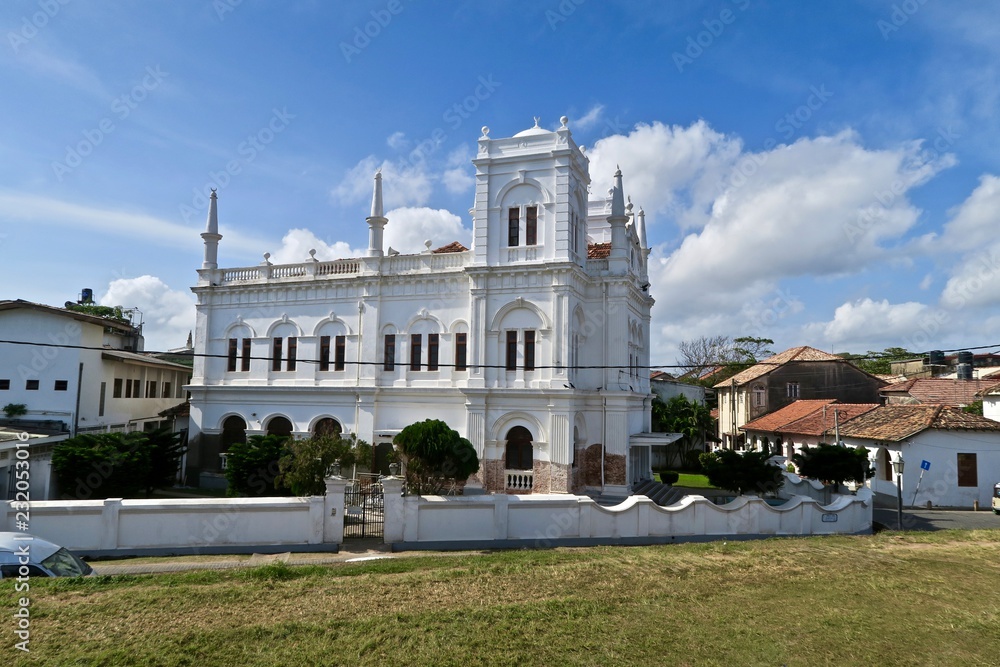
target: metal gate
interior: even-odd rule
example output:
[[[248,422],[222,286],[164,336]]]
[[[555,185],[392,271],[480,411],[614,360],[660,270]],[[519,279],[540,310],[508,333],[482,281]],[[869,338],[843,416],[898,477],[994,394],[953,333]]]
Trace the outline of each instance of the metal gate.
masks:
[[[356,480],[345,489],[344,539],[361,538],[383,537],[384,517],[384,495],[383,488],[380,482],[373,480],[364,479]]]

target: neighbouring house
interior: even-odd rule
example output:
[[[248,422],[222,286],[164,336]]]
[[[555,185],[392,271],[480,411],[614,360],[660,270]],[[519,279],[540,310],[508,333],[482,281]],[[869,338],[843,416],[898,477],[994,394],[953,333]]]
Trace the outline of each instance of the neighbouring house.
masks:
[[[48,496],[59,492],[47,479],[49,446],[60,435],[66,437],[89,432],[149,430],[165,424],[160,412],[183,402],[191,372],[190,367],[157,359],[142,352],[142,332],[126,322],[21,300],[0,300],[0,338],[18,343],[0,343],[0,405],[24,405],[25,413],[15,418],[0,420],[0,424],[9,430],[37,435],[46,441],[31,438],[32,484]],[[0,468],[9,467],[10,459],[0,460]],[[1,476],[14,474],[11,468],[0,472]]]
[[[650,390],[665,402],[677,395],[683,395],[690,401],[704,404],[706,400],[706,387],[682,381],[663,371],[655,371],[650,374]]]
[[[976,398],[983,401],[983,413],[984,417],[1000,422],[1000,381],[995,380],[992,385],[982,390]]]
[[[867,448],[875,463],[876,473],[872,486],[877,500],[883,504],[895,505],[897,492],[891,462],[901,454],[905,463],[902,483],[904,506],[924,506],[929,502],[932,506],[972,508],[975,500],[982,507],[989,507],[993,487],[1000,476],[1000,423],[978,415],[969,414],[956,407],[937,405],[896,405],[882,406],[858,416],[840,427],[840,436],[846,446]]]
[[[786,350],[762,361],[714,387],[718,396],[719,417],[718,422],[720,440],[725,448],[742,448],[745,442],[745,434],[739,429],[747,423],[801,399],[834,399],[843,403],[880,403],[879,390],[885,383],[877,377],[860,369],[841,357],[807,346],[801,346]]]
[[[938,378],[915,378],[883,387],[880,392],[886,405],[930,404],[963,407],[979,400],[979,394],[984,390],[996,384],[996,380],[976,379],[953,379],[936,377]]]
[[[198,271],[194,374],[191,384],[190,473],[218,472],[229,445],[254,433],[305,436],[326,430],[354,433],[375,445],[376,468],[397,433],[408,424],[428,418],[442,419],[473,443],[482,467],[465,488],[498,492],[576,492],[588,490],[625,496],[633,484],[650,476],[650,449],[665,436],[650,433],[649,343],[651,298],[644,213],[626,202],[622,173],[615,172],[608,197],[589,198],[589,159],[573,139],[565,118],[555,132],[536,126],[508,138],[492,139],[486,127],[477,142],[472,248],[456,242],[415,254],[400,254],[384,245],[385,218],[381,174],[375,175],[371,212],[366,221],[369,241],[364,256],[320,262],[312,253],[295,264],[246,266],[220,269],[217,196],[211,195],[202,268]]]
[[[746,434],[747,444],[751,449],[770,452],[790,459],[805,446],[815,446],[823,442],[833,443],[837,440],[826,433],[833,432],[841,425],[880,406],[876,403],[862,404],[840,403],[833,399],[817,399],[813,400],[800,400],[746,424],[741,428]]]
[[[970,351],[963,351],[948,356],[941,351],[931,351],[925,356],[912,359],[891,362],[892,373],[903,375],[906,379],[948,377],[955,379],[982,379],[1000,371],[1000,353],[981,353],[975,354]]]

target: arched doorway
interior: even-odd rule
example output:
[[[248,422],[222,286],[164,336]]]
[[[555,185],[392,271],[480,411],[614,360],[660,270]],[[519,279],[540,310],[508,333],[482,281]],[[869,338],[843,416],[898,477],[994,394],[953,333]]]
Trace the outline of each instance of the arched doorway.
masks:
[[[233,415],[224,419],[220,441],[220,453],[226,453],[233,443],[246,443],[246,423],[244,419],[238,416]]]
[[[319,420],[316,423],[313,430],[313,435],[319,437],[327,436],[328,437],[332,437],[341,435],[343,431],[340,423],[335,419],[327,417]]]
[[[292,425],[289,419],[282,416],[277,416],[268,421],[266,432],[267,435],[290,436],[292,432]]]
[[[533,458],[532,435],[524,426],[515,426],[508,431],[506,438],[506,468],[510,470],[531,470],[533,466]]]
[[[892,469],[889,451],[885,448],[881,448],[878,452],[877,459],[877,465],[879,478],[886,481],[892,481]]]

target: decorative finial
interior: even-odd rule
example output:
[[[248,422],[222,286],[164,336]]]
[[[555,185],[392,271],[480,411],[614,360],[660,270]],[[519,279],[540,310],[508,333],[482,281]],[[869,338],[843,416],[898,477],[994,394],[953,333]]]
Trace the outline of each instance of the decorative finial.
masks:
[[[564,115],[560,117],[560,121],[561,125],[563,128],[567,128],[568,124],[568,116]]]
[[[632,213],[633,205],[630,196],[627,197],[626,211],[630,214]]]
[[[535,129],[540,127],[539,122],[540,124],[540,116],[533,116],[535,125],[534,124]]]
[[[430,239],[428,239],[424,241],[424,245],[429,251],[432,245],[432,240]]]
[[[311,259],[315,261],[316,249],[310,249],[308,254],[309,254]]]
[[[491,129],[488,126],[484,125],[481,129],[482,134],[482,138],[487,138]]]

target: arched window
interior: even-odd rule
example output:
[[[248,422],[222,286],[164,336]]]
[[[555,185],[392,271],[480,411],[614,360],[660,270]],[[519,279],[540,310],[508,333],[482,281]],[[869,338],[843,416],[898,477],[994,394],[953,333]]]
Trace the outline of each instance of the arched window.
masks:
[[[341,424],[336,420],[330,417],[321,419],[315,424],[313,434],[318,437],[327,436],[338,436],[343,432]]]
[[[282,416],[278,416],[271,419],[268,423],[266,431],[267,435],[290,436],[292,432],[292,425],[289,419]]]
[[[233,443],[246,443],[246,423],[243,418],[233,415],[225,419],[223,423],[220,445],[220,453],[226,453]]]
[[[506,468],[510,470],[529,470],[533,468],[533,451],[531,434],[525,427],[515,426],[507,433],[506,442]]]

